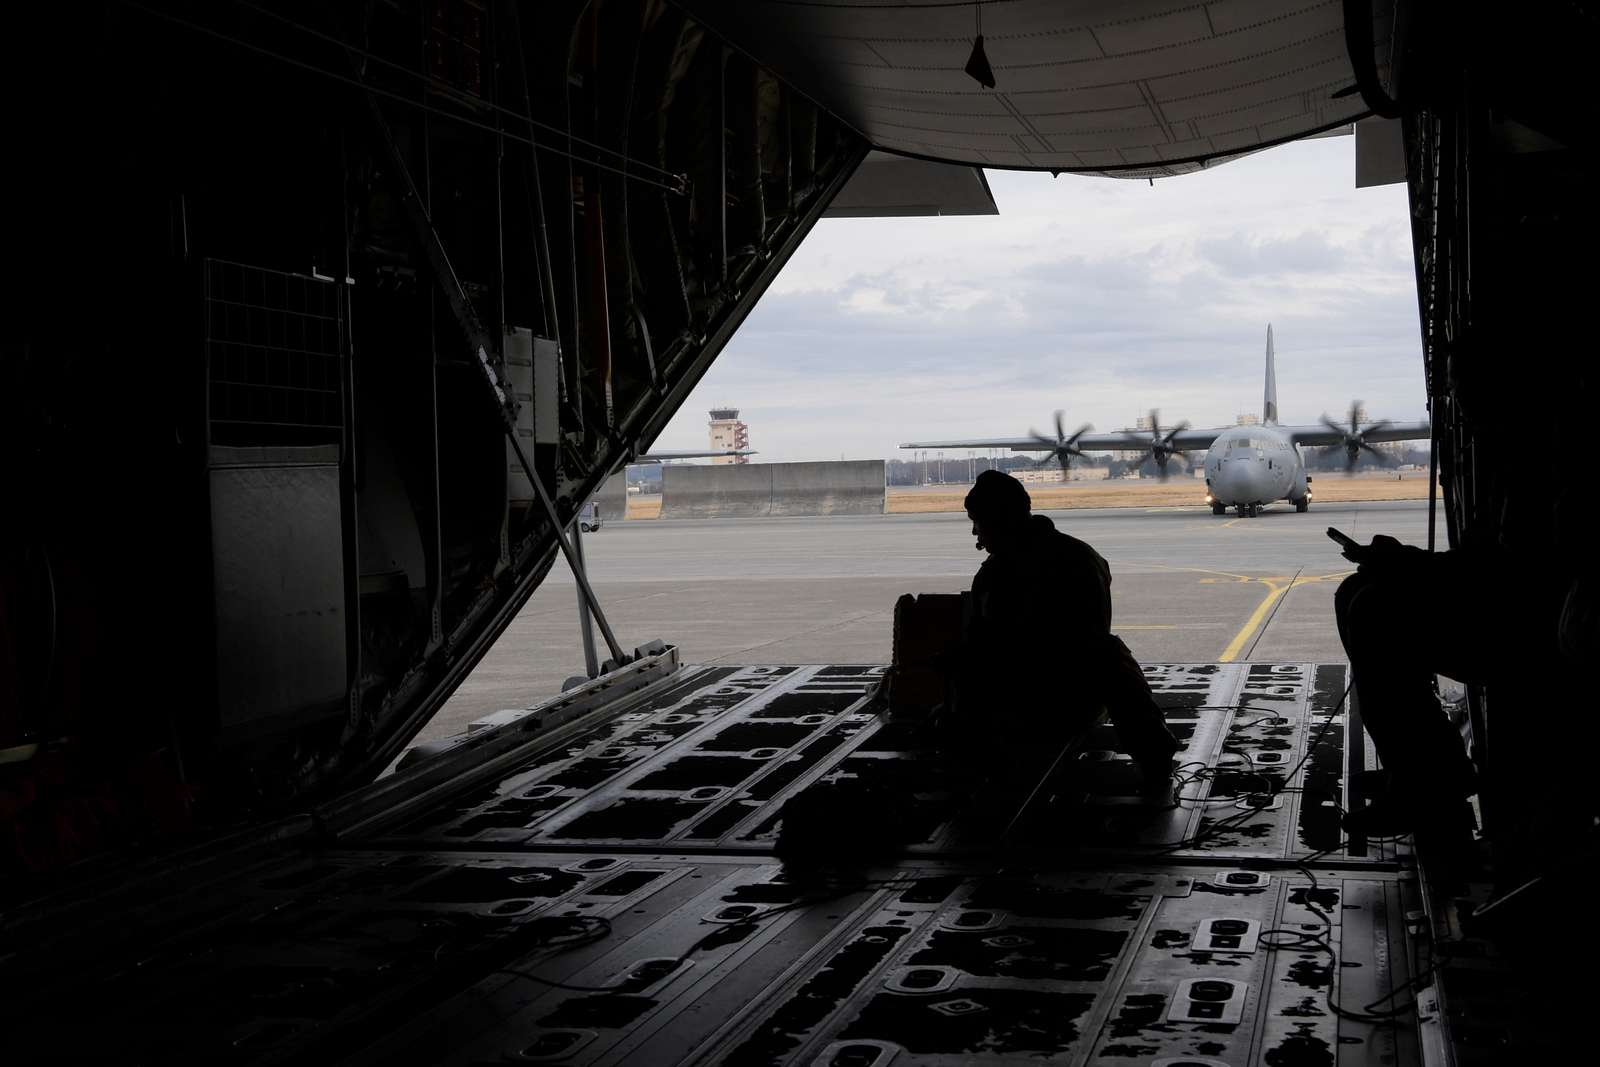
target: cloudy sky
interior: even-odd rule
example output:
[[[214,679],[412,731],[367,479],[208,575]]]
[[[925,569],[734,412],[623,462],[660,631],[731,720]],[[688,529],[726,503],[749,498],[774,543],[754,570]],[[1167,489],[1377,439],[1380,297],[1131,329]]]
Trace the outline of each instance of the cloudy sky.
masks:
[[[1122,428],[1154,406],[1166,425],[1183,418],[1198,426],[1231,424],[1238,413],[1261,411],[1265,328],[1274,326],[1281,419],[1308,423],[1325,411],[1337,417],[1360,397],[1373,418],[1421,419],[1426,413],[1404,185],[1354,189],[1352,137],[1289,144],[1210,171],[1156,182],[988,171],[999,217],[823,220],[810,235],[658,441],[660,448],[704,447],[708,407],[739,406],[761,461],[902,457],[901,441],[1019,435],[1050,425],[1053,410],[1064,409],[1069,431],[1086,421],[1102,432]]]

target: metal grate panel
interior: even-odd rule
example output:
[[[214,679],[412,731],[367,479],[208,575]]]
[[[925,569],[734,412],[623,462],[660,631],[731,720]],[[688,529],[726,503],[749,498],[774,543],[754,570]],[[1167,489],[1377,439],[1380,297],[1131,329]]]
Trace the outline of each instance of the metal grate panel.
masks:
[[[287,430],[296,442],[337,441],[343,424],[338,290],[335,284],[308,277],[214,259],[204,264],[205,341],[207,358],[209,417],[213,441],[234,445],[283,441]]]

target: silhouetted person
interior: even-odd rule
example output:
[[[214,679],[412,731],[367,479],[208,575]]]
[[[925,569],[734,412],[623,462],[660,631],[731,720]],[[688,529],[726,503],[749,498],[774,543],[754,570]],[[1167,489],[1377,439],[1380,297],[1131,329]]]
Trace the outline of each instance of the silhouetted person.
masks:
[[[1471,826],[1465,799],[1476,790],[1476,774],[1459,731],[1442,709],[1434,691],[1434,674],[1473,684],[1490,683],[1499,716],[1492,732],[1502,739],[1494,746],[1503,762],[1522,746],[1529,719],[1516,704],[1531,671],[1550,672],[1560,654],[1580,665],[1591,665],[1597,652],[1596,630],[1600,612],[1589,543],[1592,515],[1586,488],[1568,492],[1554,510],[1532,508],[1502,521],[1499,541],[1431,553],[1382,535],[1343,554],[1359,567],[1337,590],[1334,604],[1339,633],[1350,661],[1361,718],[1387,773],[1388,791],[1369,806],[1345,816],[1347,828],[1374,836],[1433,831],[1462,833]],[[1542,546],[1542,556],[1533,560],[1517,541]]]
[[[1110,566],[1089,544],[1060,532],[1048,517],[1031,514],[1031,498],[1018,480],[995,470],[981,474],[964,502],[980,549],[990,553],[972,582],[973,615],[956,674],[956,700],[950,713],[953,738],[967,738],[979,747],[997,747],[1022,761],[1052,759],[1071,738],[1091,726],[1103,706],[1110,714],[1122,745],[1139,763],[1148,796],[1172,800],[1171,756],[1180,747],[1167,728],[1138,664],[1123,642],[1111,633]]]
[[[1359,569],[1341,583],[1334,597],[1338,632],[1350,661],[1361,720],[1373,742],[1389,779],[1389,791],[1368,807],[1346,814],[1346,828],[1372,836],[1391,836],[1460,821],[1464,799],[1474,791],[1475,775],[1458,730],[1442,709],[1434,691],[1434,675],[1439,672],[1464,682],[1477,681],[1504,652],[1505,633],[1486,624],[1485,601],[1504,602],[1506,591],[1469,574],[1461,555],[1429,552],[1380,534],[1368,545],[1344,553]]]

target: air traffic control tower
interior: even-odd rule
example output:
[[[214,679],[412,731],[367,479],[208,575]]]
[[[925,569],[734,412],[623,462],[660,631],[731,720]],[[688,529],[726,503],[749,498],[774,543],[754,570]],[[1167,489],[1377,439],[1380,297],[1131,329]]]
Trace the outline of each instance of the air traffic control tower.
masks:
[[[745,450],[749,449],[749,437],[747,424],[739,420],[739,409],[723,407],[710,410],[709,435],[709,445],[711,449]],[[747,463],[749,458],[745,455],[713,456],[711,464]]]

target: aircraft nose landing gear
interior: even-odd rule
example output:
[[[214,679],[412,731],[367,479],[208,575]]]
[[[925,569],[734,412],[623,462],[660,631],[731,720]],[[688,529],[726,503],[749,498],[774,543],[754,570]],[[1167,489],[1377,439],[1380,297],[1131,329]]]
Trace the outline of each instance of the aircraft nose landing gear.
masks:
[[[1242,504],[1238,505],[1238,515],[1242,518],[1247,517],[1252,518],[1257,517],[1260,513],[1261,505],[1252,503],[1253,504]]]

